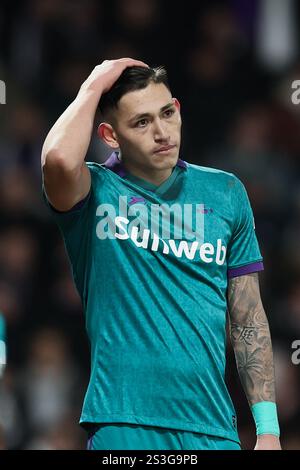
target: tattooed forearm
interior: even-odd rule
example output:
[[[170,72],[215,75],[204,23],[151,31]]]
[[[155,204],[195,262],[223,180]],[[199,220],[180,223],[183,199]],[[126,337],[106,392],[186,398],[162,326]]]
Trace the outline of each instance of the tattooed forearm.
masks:
[[[237,366],[240,378],[248,400],[251,405],[260,401],[275,401],[275,387],[273,358],[272,347],[268,321],[260,297],[258,277],[257,273],[247,275],[234,278],[229,281],[228,292],[228,305],[230,324],[230,335],[235,354]]]

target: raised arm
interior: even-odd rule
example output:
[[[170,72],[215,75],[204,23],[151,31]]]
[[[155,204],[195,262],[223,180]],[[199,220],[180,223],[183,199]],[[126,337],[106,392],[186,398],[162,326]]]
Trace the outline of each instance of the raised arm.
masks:
[[[87,195],[90,189],[91,179],[89,170],[84,161],[90,143],[97,106],[102,94],[108,91],[126,67],[137,65],[147,66],[142,62],[128,58],[114,60],[107,60],[95,67],[91,74],[82,85],[75,99],[64,112],[55,123],[46,137],[42,150],[41,160],[45,189],[49,200],[56,209],[63,211],[68,210]]]
[[[247,275],[236,277],[229,280],[228,291],[228,306],[230,326],[230,336],[234,351],[240,379],[254,417],[257,429],[257,443],[255,449],[260,450],[267,449],[280,450],[279,433],[275,400],[275,386],[273,356],[269,325],[261,300],[259,285],[258,274],[254,273]]]

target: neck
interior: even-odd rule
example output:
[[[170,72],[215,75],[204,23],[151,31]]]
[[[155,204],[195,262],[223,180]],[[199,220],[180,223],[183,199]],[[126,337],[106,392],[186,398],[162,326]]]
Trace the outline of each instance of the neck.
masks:
[[[123,164],[125,169],[131,174],[148,182],[157,186],[161,185],[166,179],[168,179],[172,172],[174,167],[166,169],[158,170],[154,169],[150,169],[152,170],[140,168],[128,163],[122,159]]]

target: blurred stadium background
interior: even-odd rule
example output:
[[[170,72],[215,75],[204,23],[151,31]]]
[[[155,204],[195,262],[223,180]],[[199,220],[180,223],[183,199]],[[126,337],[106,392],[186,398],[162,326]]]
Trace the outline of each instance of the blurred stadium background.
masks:
[[[182,158],[190,162],[234,172],[245,184],[255,213],[256,229],[264,259],[265,270],[261,277],[262,296],[271,327],[275,358],[278,406],[283,448],[300,450],[300,366],[292,363],[292,342],[300,336],[300,107],[291,103],[292,81],[300,78],[300,4],[295,0],[247,0],[170,2],[161,0],[27,0],[12,2],[2,0],[0,6],[0,79],[6,83],[6,104],[0,105],[0,309],[6,318],[8,365],[0,386],[0,447],[11,449],[84,449],[87,437],[77,424],[89,372],[89,352],[80,300],[73,285],[61,237],[41,197],[40,150],[49,128],[74,98],[81,84],[95,65],[106,59],[126,56],[140,59],[154,66],[162,64],[167,67],[171,87],[182,104],[183,128]],[[238,427],[244,449],[252,449],[255,441],[255,431],[248,405],[238,379],[232,351],[228,344],[227,379],[238,414]],[[86,160],[103,162],[109,153],[94,134]]]

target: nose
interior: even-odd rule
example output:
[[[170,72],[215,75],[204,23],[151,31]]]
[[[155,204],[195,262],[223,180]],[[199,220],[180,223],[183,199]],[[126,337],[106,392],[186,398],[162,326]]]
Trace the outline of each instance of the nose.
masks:
[[[153,128],[154,136],[154,140],[157,142],[162,142],[160,141],[167,142],[168,142],[170,138],[169,133],[166,127],[163,122],[159,119],[158,118],[155,122],[154,120],[154,130]]]

